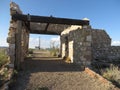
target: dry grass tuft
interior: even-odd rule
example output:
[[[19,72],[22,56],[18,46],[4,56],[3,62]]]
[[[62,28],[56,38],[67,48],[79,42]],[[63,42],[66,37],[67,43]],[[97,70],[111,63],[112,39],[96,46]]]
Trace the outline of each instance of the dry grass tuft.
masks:
[[[108,67],[104,72],[102,72],[103,77],[113,82],[117,82],[120,86],[120,71],[118,67],[118,66],[111,65],[109,69]]]
[[[71,63],[71,61],[70,57],[64,57],[63,60],[67,63]]]

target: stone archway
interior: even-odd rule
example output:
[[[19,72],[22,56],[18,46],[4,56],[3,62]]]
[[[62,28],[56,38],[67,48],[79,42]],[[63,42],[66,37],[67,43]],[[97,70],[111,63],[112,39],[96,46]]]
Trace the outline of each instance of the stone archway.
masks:
[[[78,25],[76,29],[75,27],[74,30],[76,30],[81,27],[88,29],[90,27],[89,25],[89,21],[87,20],[78,20],[74,19],[58,18],[50,16],[50,17],[39,16],[29,15],[23,15],[22,12],[17,4],[13,2],[11,2],[10,7],[11,20],[10,23],[9,34],[7,40],[7,41],[9,44],[9,55],[11,62],[10,66],[12,67],[16,67],[14,68],[18,69],[22,66],[21,62],[22,63],[28,52],[29,36],[30,33],[41,34],[60,35],[61,37],[61,43],[65,43],[64,42],[64,34],[67,38],[67,40],[64,48],[62,44],[61,45],[61,55],[63,58],[64,54],[63,49],[66,49],[65,56],[69,56],[72,60],[70,61],[74,62],[74,58],[77,56],[75,56],[73,51],[75,50],[74,47],[75,46],[70,44],[75,44],[72,42],[76,42],[75,41],[73,36],[70,41],[70,32],[73,32],[68,28],[72,25]],[[67,31],[67,34],[65,33],[66,34],[63,33]],[[82,37],[86,38],[85,36]],[[79,38],[78,36],[77,38]],[[71,47],[72,45],[72,49]],[[66,30],[67,29],[69,30]],[[90,42],[91,44],[91,41]],[[91,61],[91,58],[90,59]]]
[[[11,18],[9,31],[7,41],[9,44],[9,53],[10,63],[10,67],[18,69],[22,66],[22,64],[28,52],[29,36],[30,33],[41,34],[60,35],[61,39],[61,51],[60,49],[61,55],[62,57],[66,56],[70,58],[72,63],[74,63],[87,66],[91,65],[91,60],[99,59],[105,57],[108,61],[110,60],[119,59],[120,57],[120,47],[115,47],[111,46],[111,39],[107,33],[106,34],[105,30],[99,29],[93,29],[89,24],[89,20],[79,20],[75,19],[59,18],[51,16],[49,17],[42,16],[26,15],[22,14],[22,12],[17,4],[13,2],[11,2],[10,6],[10,10]],[[67,44],[65,41],[67,36]]]
[[[7,41],[9,44],[9,52],[10,62],[11,60],[10,64],[10,67],[14,67],[12,68],[16,67],[14,68],[19,69],[21,64],[19,63],[22,63],[27,54],[28,50],[29,38],[29,33],[28,29],[25,24],[24,22],[16,20],[14,20],[11,18],[9,31]],[[14,14],[19,13],[17,14],[22,14],[22,12],[19,7],[18,5],[13,2],[10,4],[10,12],[11,16]]]

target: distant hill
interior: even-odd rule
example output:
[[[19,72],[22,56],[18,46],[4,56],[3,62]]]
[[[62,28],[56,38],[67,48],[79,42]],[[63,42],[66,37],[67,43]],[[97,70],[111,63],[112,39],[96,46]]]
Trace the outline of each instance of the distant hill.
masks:
[[[0,48],[7,48],[9,46],[0,46]]]
[[[7,46],[0,46],[0,49],[7,49],[9,47]]]

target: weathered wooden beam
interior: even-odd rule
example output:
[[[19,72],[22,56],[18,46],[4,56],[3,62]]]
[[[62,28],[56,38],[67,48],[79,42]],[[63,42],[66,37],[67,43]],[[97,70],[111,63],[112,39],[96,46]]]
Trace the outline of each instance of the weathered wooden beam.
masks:
[[[12,18],[13,20],[17,20],[28,21],[33,22],[46,23],[56,24],[60,24],[73,25],[83,25],[81,26],[85,25],[89,25],[89,21],[85,20],[72,19],[66,18],[60,18],[54,17],[40,16],[28,15],[18,14],[14,14],[13,16],[12,14]]]
[[[21,31],[22,27],[22,22],[20,20],[17,24],[17,31],[18,31],[15,36],[15,55],[16,53],[15,60],[15,69],[19,70],[20,68],[21,59],[22,57],[21,58],[22,52],[21,40],[22,34],[22,29]]]
[[[44,31],[46,32],[48,28],[49,24],[48,22],[47,24]]]
[[[35,34],[43,34],[56,35],[60,35],[60,33],[50,32],[52,31],[46,31],[46,32],[43,30],[30,30],[30,33]]]

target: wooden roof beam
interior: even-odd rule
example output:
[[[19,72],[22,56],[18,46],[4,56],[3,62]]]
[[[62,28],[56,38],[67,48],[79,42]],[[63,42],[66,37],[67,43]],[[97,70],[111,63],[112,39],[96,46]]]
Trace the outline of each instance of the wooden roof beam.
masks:
[[[89,21],[85,20],[72,19],[66,18],[61,18],[53,17],[41,16],[27,15],[19,14],[16,14],[12,15],[12,17],[13,20],[18,20],[27,21],[41,23],[47,23],[56,24],[60,24],[73,25],[83,25],[81,26],[85,25],[89,25]]]
[[[49,31],[46,31],[46,32],[43,30],[30,30],[30,33],[35,34],[42,34],[55,35],[61,35],[58,33],[53,32]]]

